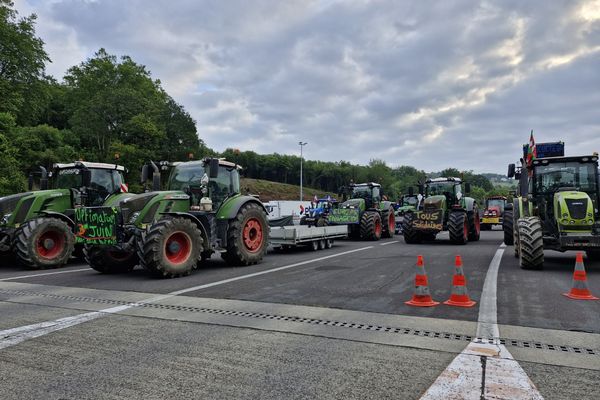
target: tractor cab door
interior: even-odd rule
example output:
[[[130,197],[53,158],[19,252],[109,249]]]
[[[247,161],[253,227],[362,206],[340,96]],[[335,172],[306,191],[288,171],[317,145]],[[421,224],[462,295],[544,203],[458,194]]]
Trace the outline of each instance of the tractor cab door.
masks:
[[[372,190],[372,204],[369,206],[367,203],[367,208],[379,208],[379,204],[381,201],[381,188],[379,187],[373,187]]]

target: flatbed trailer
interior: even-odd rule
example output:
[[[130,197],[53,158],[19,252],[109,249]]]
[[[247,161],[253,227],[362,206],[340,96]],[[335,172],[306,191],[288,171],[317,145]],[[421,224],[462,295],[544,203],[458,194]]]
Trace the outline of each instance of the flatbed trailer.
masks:
[[[335,239],[347,238],[348,234],[348,225],[342,225],[328,226],[320,227],[299,225],[297,226],[281,226],[275,227],[271,226],[269,235],[270,243],[275,249],[286,249],[299,246],[308,246],[314,251],[327,248],[331,248]]]

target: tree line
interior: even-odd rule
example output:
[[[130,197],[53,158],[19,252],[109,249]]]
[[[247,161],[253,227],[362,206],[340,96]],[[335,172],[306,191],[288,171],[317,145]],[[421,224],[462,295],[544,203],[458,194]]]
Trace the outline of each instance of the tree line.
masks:
[[[196,124],[188,112],[165,91],[159,80],[152,77],[150,71],[127,56],[118,57],[100,49],[90,58],[70,68],[60,82],[45,73],[45,64],[51,61],[44,48],[44,41],[35,34],[36,15],[19,17],[11,0],[0,0],[0,127],[0,196],[26,190],[28,174],[43,166],[48,167],[57,162],[68,162],[80,159],[99,162],[116,162],[125,166],[130,171],[128,179],[133,189],[138,188],[140,166],[149,160],[187,160],[190,154],[197,159],[208,155],[224,157],[245,167],[243,176],[299,185],[300,157],[282,154],[262,155],[252,151],[241,151],[231,148],[219,153],[207,147],[196,130]],[[379,182],[390,199],[396,199],[410,187],[426,179],[427,174],[410,166],[391,168],[383,160],[374,159],[367,165],[356,165],[345,161],[333,162],[305,160],[303,164],[303,179],[305,185],[336,194],[339,188],[351,182]],[[499,191],[482,175],[448,169],[437,175],[461,176],[472,183],[476,197],[481,199],[488,193]]]

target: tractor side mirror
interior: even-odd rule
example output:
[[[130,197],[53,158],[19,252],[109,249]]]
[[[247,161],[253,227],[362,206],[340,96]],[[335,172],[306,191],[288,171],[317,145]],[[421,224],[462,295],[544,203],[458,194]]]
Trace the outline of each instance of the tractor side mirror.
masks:
[[[512,163],[508,165],[508,169],[507,176],[508,178],[512,178],[516,176],[515,175],[516,168],[514,163]]]
[[[81,170],[82,180],[82,186],[88,188],[86,187],[90,187],[92,179],[92,171],[86,168]]]
[[[161,181],[161,177],[160,172],[154,172],[152,176],[152,191],[160,191]]]
[[[219,164],[219,160],[215,158],[211,158],[209,162],[209,178],[213,179],[218,177]]]
[[[466,182],[465,185],[465,192],[466,194],[470,194],[471,190],[471,184],[468,182]]]
[[[141,184],[142,184],[146,183],[149,178],[149,166],[146,164],[142,166],[141,173],[141,179],[140,177]]]
[[[408,186],[408,192],[409,196],[413,196],[414,194],[414,187],[410,186],[409,188]]]

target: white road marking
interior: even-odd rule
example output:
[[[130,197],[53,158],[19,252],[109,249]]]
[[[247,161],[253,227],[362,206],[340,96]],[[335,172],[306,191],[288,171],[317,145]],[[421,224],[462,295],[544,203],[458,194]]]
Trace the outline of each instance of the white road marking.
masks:
[[[381,245],[379,246],[385,246],[391,244],[400,242],[397,240],[395,241],[391,241],[379,244]]]
[[[156,296],[137,302],[101,310],[58,319],[0,331],[0,349],[10,347],[28,340],[99,318],[108,315],[117,313],[146,303],[150,303],[183,294],[236,281],[279,271],[357,252],[373,248],[373,246],[369,246],[330,255],[271,269],[211,283],[192,287]]]
[[[468,399],[479,400],[483,399],[532,400],[543,400],[542,396],[521,367],[506,348],[499,341],[499,329],[497,323],[497,276],[502,256],[506,247],[503,243],[496,252],[489,266],[484,283],[480,305],[477,329],[477,338],[464,349],[441,374],[420,399],[425,400]]]
[[[8,281],[13,280],[24,279],[34,277],[62,274],[77,272],[88,271],[92,271],[91,268],[87,268],[77,269],[71,270],[59,271],[44,273],[25,275],[21,275],[13,277],[5,278],[1,278],[0,281]]]

